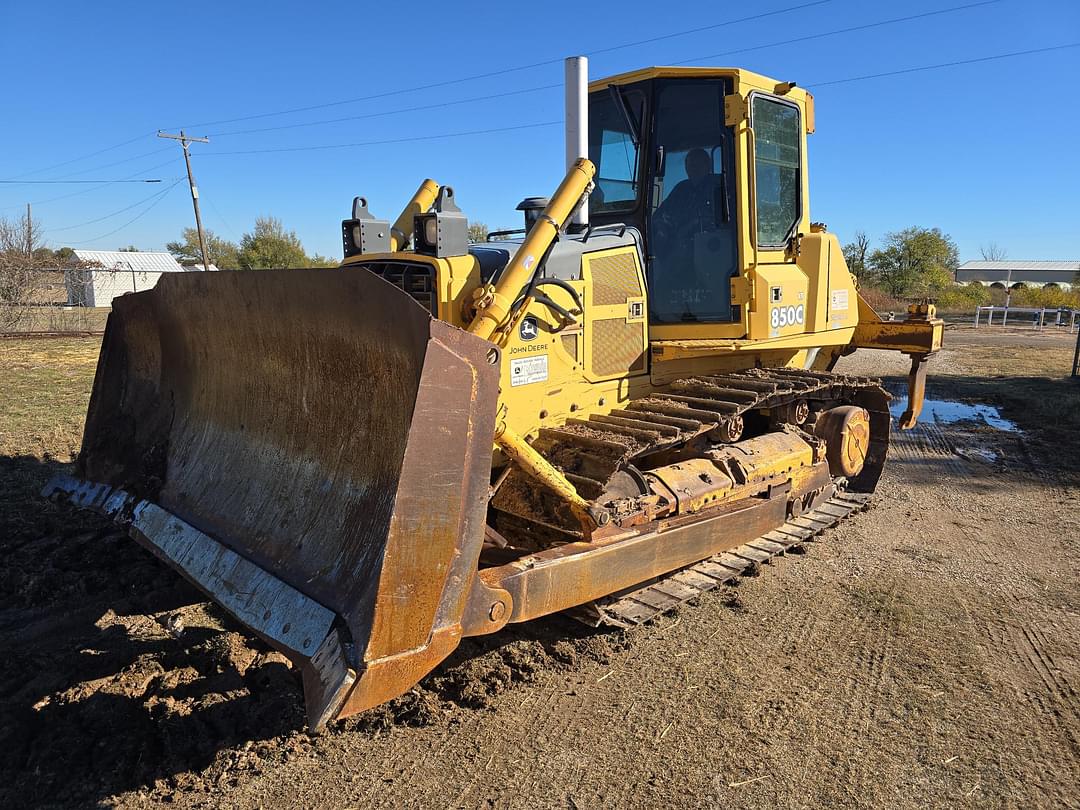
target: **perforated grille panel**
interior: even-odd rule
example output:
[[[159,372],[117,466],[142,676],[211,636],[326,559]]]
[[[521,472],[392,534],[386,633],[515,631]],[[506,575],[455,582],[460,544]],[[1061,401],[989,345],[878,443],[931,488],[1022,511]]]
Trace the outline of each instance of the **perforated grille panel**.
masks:
[[[591,364],[593,373],[602,376],[608,376],[643,369],[645,364],[645,354],[642,346],[644,338],[644,322],[627,323],[621,319],[606,319],[593,321],[592,350]]]
[[[590,259],[588,265],[592,282],[593,302],[598,305],[610,305],[624,303],[628,297],[638,297],[643,295],[638,277],[634,251],[623,252]]]
[[[563,334],[561,338],[563,349],[576,361],[578,358],[578,338],[576,334]]]

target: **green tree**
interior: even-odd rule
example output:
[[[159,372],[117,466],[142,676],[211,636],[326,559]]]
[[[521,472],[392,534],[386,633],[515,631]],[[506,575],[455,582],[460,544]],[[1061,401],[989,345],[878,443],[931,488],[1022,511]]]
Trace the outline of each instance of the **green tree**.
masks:
[[[133,245],[128,245],[130,246],[117,248],[121,252],[141,252],[138,248]]]
[[[870,274],[874,281],[895,297],[914,295],[927,295],[951,285],[958,263],[958,249],[954,241],[938,228],[911,227],[904,230],[887,234],[882,248],[870,254],[867,263]]]
[[[211,231],[206,230],[204,234],[206,242],[209,262],[221,269],[240,269],[239,250],[236,244],[217,236]],[[202,259],[197,228],[185,228],[182,232],[182,241],[168,242],[165,249],[172,254],[182,263],[201,263]]]
[[[266,269],[308,267],[311,263],[294,231],[286,231],[281,221],[273,217],[260,217],[256,219],[253,232],[244,234],[241,239],[239,255],[240,266],[245,269]]]
[[[479,222],[469,223],[467,231],[468,239],[470,243],[481,243],[486,242],[489,231],[487,224]]]
[[[848,269],[856,278],[861,280],[866,276],[867,268],[867,260],[870,244],[870,239],[864,231],[860,230],[855,233],[855,240],[842,246],[842,250]]]

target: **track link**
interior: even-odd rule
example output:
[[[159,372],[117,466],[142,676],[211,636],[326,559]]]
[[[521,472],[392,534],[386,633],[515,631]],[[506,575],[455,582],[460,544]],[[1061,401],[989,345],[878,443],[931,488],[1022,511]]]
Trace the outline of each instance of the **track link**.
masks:
[[[868,509],[871,494],[840,492],[809,512],[787,522],[754,540],[665,576],[647,585],[566,611],[567,615],[591,626],[605,625],[626,628],[640,625],[705,593],[756,571],[757,567],[768,562],[774,557],[799,548],[850,515]]]

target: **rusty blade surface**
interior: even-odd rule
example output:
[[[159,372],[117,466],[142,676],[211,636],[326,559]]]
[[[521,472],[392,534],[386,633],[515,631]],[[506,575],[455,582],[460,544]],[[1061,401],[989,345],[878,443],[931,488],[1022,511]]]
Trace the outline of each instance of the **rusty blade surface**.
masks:
[[[406,690],[457,644],[463,609],[476,584],[476,563],[482,543],[499,369],[488,359],[491,344],[438,321],[402,291],[365,270],[339,269],[166,274],[153,291],[118,298],[106,329],[77,474],[154,505],[335,614],[345,657],[359,678],[341,710],[357,711]],[[290,620],[287,615],[267,619],[279,636]]]

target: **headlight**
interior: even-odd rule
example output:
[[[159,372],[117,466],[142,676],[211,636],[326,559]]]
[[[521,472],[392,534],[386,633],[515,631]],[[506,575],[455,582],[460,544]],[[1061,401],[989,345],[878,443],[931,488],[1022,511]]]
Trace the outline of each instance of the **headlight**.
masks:
[[[424,231],[423,238],[428,246],[435,247],[437,239],[438,227],[438,222],[436,216],[429,216],[424,221]]]

